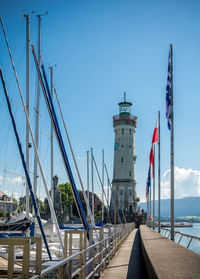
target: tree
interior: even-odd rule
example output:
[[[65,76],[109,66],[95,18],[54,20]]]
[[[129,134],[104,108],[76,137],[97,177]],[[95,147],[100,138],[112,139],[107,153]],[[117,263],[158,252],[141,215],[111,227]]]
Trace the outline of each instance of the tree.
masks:
[[[19,204],[20,212],[25,211],[26,207],[26,196],[22,197],[20,197],[19,200]]]
[[[64,214],[66,211],[66,207],[69,213],[70,212],[70,208],[74,201],[72,192],[71,187],[69,183],[63,183],[65,184],[60,184],[58,187],[61,192],[62,207]]]
[[[16,209],[18,208],[18,201],[14,198],[12,199],[13,203],[13,212],[17,210]]]

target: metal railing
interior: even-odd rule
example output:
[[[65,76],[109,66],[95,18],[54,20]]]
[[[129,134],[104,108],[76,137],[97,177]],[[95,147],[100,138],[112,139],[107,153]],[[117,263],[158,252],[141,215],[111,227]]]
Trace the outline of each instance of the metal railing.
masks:
[[[21,278],[28,278],[37,279],[41,278],[50,279],[59,279],[64,278],[71,279],[76,277],[84,279],[94,278],[95,276],[100,274],[105,268],[129,234],[135,227],[135,223],[126,223],[128,224],[112,225],[101,228],[93,229],[90,230],[89,242],[86,237],[86,231],[82,230],[66,230],[64,237],[64,259],[52,261],[42,263],[42,247],[41,238],[29,238],[31,237],[3,239],[0,240],[0,246],[9,246],[8,261],[8,272],[7,274],[9,279],[14,278],[15,270],[20,277]],[[14,245],[19,245],[24,247],[22,264],[21,268],[16,271],[15,268]],[[36,257],[34,262],[34,266],[30,264],[30,252],[31,242],[36,242]]]
[[[66,278],[71,279],[78,275],[79,278],[86,279],[93,278],[96,274],[100,275],[100,274],[106,267],[106,266],[115,254],[119,248],[122,242],[126,239],[129,234],[135,227],[135,223],[130,223],[128,224],[124,224],[113,226],[106,227],[99,230],[99,237],[101,240],[91,245],[86,248],[79,251],[57,262],[54,262],[44,269],[42,270],[40,275],[33,275],[30,279],[48,278],[57,279]],[[108,236],[103,238],[104,231],[106,228],[108,231]],[[93,230],[91,230],[91,237],[93,237]],[[75,267],[73,264],[75,261]]]
[[[113,121],[124,120],[128,120],[137,121],[137,117],[132,115],[117,115],[113,116]]]
[[[183,237],[185,237],[189,238],[189,241],[186,247],[186,248],[190,248],[189,247],[193,239],[200,241],[200,237],[196,236],[183,233],[178,231],[174,231],[174,240],[176,235],[180,235],[180,237],[177,241],[177,242],[179,245]],[[170,238],[171,234],[171,230],[170,229],[162,228],[161,229],[160,233],[167,238]],[[168,234],[167,236],[167,232],[169,232]]]

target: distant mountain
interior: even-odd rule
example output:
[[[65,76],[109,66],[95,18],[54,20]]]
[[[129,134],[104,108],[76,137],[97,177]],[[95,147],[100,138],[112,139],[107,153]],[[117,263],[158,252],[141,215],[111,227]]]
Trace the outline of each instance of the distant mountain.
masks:
[[[174,203],[175,217],[192,216],[200,216],[200,196],[198,197],[187,197],[179,199],[175,199]],[[161,202],[161,216],[164,217],[170,216],[170,199],[162,199]],[[146,203],[140,203],[140,209],[144,209],[146,212]],[[155,216],[157,216],[157,210],[158,202],[156,199],[155,204]],[[153,211],[153,201],[151,204],[152,209]]]

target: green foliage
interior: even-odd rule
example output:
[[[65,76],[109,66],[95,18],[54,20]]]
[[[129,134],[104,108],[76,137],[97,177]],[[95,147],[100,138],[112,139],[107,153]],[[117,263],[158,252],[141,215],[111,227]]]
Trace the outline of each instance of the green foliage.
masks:
[[[19,200],[19,206],[20,212],[25,211],[26,207],[26,196],[22,197],[20,197]]]
[[[18,213],[26,210],[26,196],[24,196],[19,198],[19,203],[17,203],[17,200],[13,199],[14,205],[13,211],[15,211],[17,207],[19,208],[18,211]],[[48,204],[48,202],[46,198],[45,197],[45,201],[43,202],[37,197],[36,196],[36,201],[40,212],[44,213],[45,211],[49,211]],[[30,208],[30,212],[33,213],[33,208],[31,196],[29,196],[29,202]]]
[[[71,187],[69,183],[63,183],[65,184],[60,184],[58,187],[61,192],[62,208],[64,213],[66,211],[65,209],[66,207],[68,211],[70,211],[70,207],[73,203],[74,201],[72,192]]]
[[[4,215],[4,211],[2,210],[0,210],[0,217],[3,217]]]
[[[12,200],[14,204],[13,205],[13,211],[17,211],[16,210],[18,206],[18,202],[14,197]]]
[[[102,219],[102,210],[99,210],[98,212],[94,214],[95,223],[96,222],[100,222]]]

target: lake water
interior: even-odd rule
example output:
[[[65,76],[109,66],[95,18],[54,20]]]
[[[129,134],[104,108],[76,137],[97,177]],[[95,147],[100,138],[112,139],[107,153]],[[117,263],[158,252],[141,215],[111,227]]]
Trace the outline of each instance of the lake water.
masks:
[[[177,228],[175,228],[175,231],[178,231],[183,233],[200,237],[200,223],[193,223],[193,227]],[[193,251],[198,254],[200,254],[200,241],[193,239],[189,247],[189,249]],[[188,244],[190,240],[191,239],[187,237],[183,237],[180,243],[179,244],[185,247],[187,247]],[[180,238],[180,234],[176,234],[175,239],[176,242],[178,242]],[[167,234],[168,236],[168,233]]]

